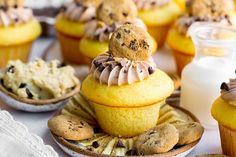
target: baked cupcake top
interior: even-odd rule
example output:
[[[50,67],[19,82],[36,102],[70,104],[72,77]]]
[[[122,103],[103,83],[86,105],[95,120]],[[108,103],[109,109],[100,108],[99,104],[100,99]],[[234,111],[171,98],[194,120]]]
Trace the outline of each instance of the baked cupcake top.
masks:
[[[227,83],[223,82],[225,83],[222,83],[221,88],[221,98],[226,101],[230,104],[236,106],[236,78],[234,79],[229,79],[231,80]]]
[[[233,0],[194,0],[189,3],[189,15],[185,15],[179,18],[176,23],[179,33],[184,34],[182,35],[187,35],[188,28],[195,22],[214,22],[221,23],[224,25],[232,25],[232,20],[230,14],[233,10],[234,12],[234,4]]]
[[[33,18],[33,13],[31,9],[29,8],[16,5],[12,6],[4,5],[5,6],[0,6],[0,26],[7,26],[23,24],[29,21]]]
[[[93,75],[101,84],[114,85],[132,84],[132,83],[146,79],[150,75],[155,72],[156,66],[151,57],[152,44],[150,35],[143,29],[132,24],[125,24],[117,29],[113,34],[110,40],[109,45],[109,52],[100,55],[93,60],[92,65],[91,72]]]
[[[63,16],[68,19],[72,21],[81,22],[87,22],[95,18],[96,12],[96,7],[99,5],[100,1],[101,0],[73,0],[75,1],[66,4],[62,7],[61,11]]]
[[[131,23],[146,29],[145,25],[141,20],[136,17],[137,15],[137,9],[134,4],[132,0],[124,0],[120,1],[114,0],[104,0],[99,6],[97,10],[97,19],[94,20],[88,23],[87,24],[85,28],[85,37],[94,40],[103,41],[108,42],[111,35],[114,31],[115,30],[123,24],[126,23]]]
[[[36,60],[36,61],[26,64],[18,60],[9,62],[7,68],[4,72],[0,74],[0,78],[2,86],[10,92],[22,98],[35,99],[47,99],[58,98],[65,95],[71,91],[79,84],[79,80],[75,77],[74,73],[74,69],[72,67],[63,65],[59,61],[55,60],[47,63],[40,59]]]
[[[139,11],[140,10],[149,10],[164,6],[165,5],[169,3],[171,1],[169,0],[133,0],[135,3]]]

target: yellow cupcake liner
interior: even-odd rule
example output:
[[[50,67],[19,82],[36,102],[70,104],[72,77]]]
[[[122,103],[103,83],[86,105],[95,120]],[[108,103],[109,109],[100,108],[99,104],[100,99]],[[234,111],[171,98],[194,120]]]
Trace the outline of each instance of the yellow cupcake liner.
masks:
[[[8,62],[8,61],[13,60],[18,60],[18,59],[24,62],[27,62],[28,60],[29,55],[31,50],[32,44],[32,42],[27,42],[29,43],[19,44],[21,45],[4,46],[0,46],[0,68],[2,68],[6,66]]]
[[[158,45],[158,48],[160,48],[164,46],[165,42],[168,32],[170,26],[168,25],[164,25],[166,26],[147,26],[148,30],[148,31],[150,34],[156,41]]]
[[[80,52],[79,44],[80,40],[80,38],[72,37],[73,36],[64,35],[63,33],[57,32],[57,34],[59,41],[62,55],[65,61],[76,64],[85,64],[90,65],[90,64],[92,60],[88,57],[84,55]]]
[[[221,139],[221,143],[222,149],[224,154],[229,156],[232,157],[236,157],[236,131],[228,128],[220,124],[219,123],[219,128]]]
[[[194,56],[194,55],[183,53],[185,52],[176,51],[178,50],[174,50],[172,51],[174,56],[177,68],[177,72],[180,77],[181,75],[181,73],[184,67],[191,62]]]
[[[102,129],[105,132],[111,135],[117,136],[120,137],[132,137],[140,134],[155,126],[156,126],[159,116],[159,112],[161,105],[165,102],[160,102],[162,103],[156,103],[152,105],[149,106],[135,107],[126,108],[122,107],[111,107],[98,104],[92,103],[99,125]]]

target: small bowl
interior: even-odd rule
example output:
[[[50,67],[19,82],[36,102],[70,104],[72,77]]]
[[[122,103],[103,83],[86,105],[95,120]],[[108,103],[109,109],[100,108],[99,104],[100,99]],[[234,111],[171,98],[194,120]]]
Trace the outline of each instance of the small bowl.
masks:
[[[9,106],[16,109],[29,112],[46,112],[55,110],[62,107],[63,106],[67,103],[69,99],[80,91],[80,84],[79,84],[70,92],[59,98],[50,99],[40,100],[29,99],[25,98],[21,98],[10,92],[3,87],[1,83],[0,85],[0,98],[3,102],[4,103]]]

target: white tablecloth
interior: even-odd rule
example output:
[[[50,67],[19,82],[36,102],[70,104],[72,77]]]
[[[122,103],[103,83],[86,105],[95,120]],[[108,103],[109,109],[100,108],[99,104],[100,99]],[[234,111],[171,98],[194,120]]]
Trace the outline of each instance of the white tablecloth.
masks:
[[[51,145],[58,153],[60,157],[68,157],[56,144],[53,140],[51,136],[47,127],[47,122],[49,118],[53,115],[53,112],[45,113],[29,113],[15,110],[1,103],[0,104],[0,108],[9,111],[17,121],[21,122],[27,126],[30,132],[36,134],[42,138],[44,140],[45,144]],[[218,129],[217,128],[213,130],[205,130],[205,132],[202,138],[202,139],[195,149],[187,156],[192,157],[194,157],[199,154],[221,153],[220,140]],[[31,59],[36,58],[41,56],[43,51],[46,49],[53,40],[54,39],[40,39],[35,43],[31,57]],[[164,58],[165,60],[165,56],[161,56],[163,60]],[[158,54],[156,55],[160,55],[162,54]]]

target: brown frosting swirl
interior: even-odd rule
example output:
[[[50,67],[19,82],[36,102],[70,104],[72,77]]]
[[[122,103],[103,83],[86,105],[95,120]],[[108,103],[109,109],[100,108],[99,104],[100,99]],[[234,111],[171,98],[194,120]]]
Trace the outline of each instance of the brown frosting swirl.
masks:
[[[87,22],[95,18],[96,14],[96,7],[91,5],[87,6],[75,1],[74,1],[67,4],[62,8],[63,14],[65,17],[66,18],[72,21],[83,22]]]
[[[179,33],[183,35],[184,35],[188,36],[187,35],[188,30],[191,25],[196,22],[215,22],[220,23],[224,25],[232,25],[230,18],[228,15],[222,16],[215,18],[210,18],[206,17],[202,18],[197,16],[188,16],[184,15],[186,16],[182,16],[177,20],[176,25]]]
[[[221,88],[221,98],[226,101],[230,103],[229,104],[236,106],[236,78],[234,79],[230,79],[229,83],[222,83]]]
[[[101,42],[106,41],[104,42],[108,42],[113,32],[119,27],[124,23],[121,23],[115,22],[111,25],[109,25],[104,22],[96,20],[91,20],[93,21],[88,22],[85,27],[85,37],[93,40],[97,40]],[[132,22],[135,25],[140,27],[146,30],[147,29],[146,26],[141,19],[137,18]]]
[[[25,23],[29,21],[33,18],[33,13],[31,9],[30,8],[22,7],[3,7],[3,5],[0,9],[0,26],[7,26],[21,24]]]
[[[118,86],[126,84],[131,84],[138,81],[141,81],[149,77],[156,70],[156,66],[154,62],[153,63],[152,58],[148,61],[132,61],[125,58],[121,58],[115,57],[108,53],[104,53],[95,58],[92,63],[91,71],[90,71],[95,78],[102,84],[106,84],[109,86],[114,85],[118,85]]]
[[[161,7],[169,3],[171,1],[169,0],[134,0],[134,1],[136,5],[139,10],[149,10],[157,7]]]

